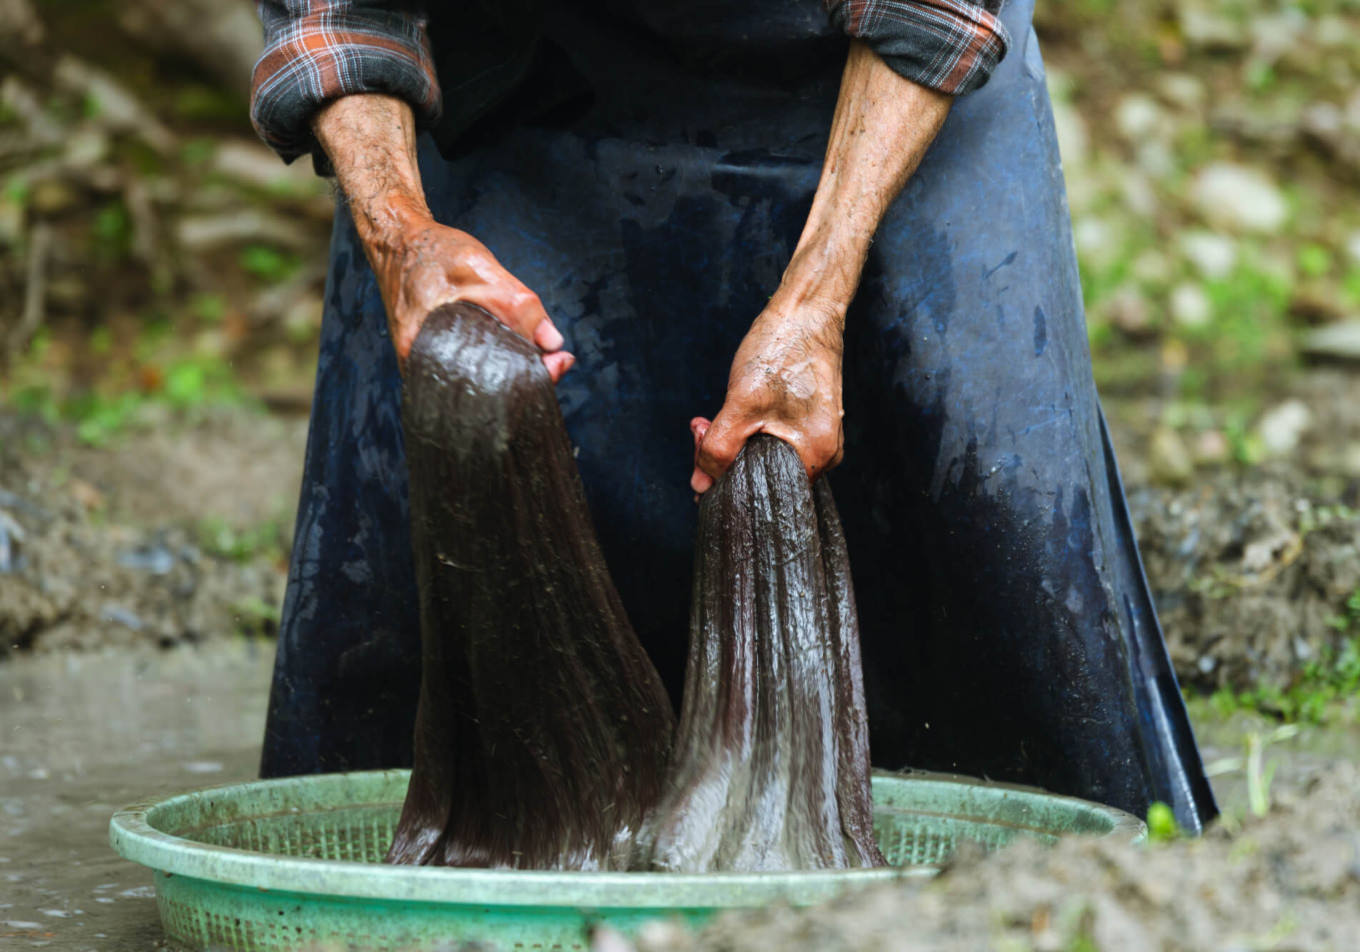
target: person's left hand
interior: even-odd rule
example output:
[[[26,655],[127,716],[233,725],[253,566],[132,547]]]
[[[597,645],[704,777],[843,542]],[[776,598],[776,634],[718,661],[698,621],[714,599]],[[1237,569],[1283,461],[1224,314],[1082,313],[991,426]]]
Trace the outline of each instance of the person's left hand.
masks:
[[[784,440],[796,450],[811,480],[840,462],[843,454],[842,366],[844,309],[823,304],[782,304],[777,294],[751,327],[734,357],[724,404],[712,422],[697,416],[690,424],[695,443],[695,465],[690,486],[698,493],[706,492],[731,465],[749,437],[760,431]]]

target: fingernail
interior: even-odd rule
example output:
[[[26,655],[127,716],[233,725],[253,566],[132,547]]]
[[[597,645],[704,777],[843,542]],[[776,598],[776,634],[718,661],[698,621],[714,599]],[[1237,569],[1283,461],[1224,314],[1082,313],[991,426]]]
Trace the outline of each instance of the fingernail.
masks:
[[[540,334],[541,340],[541,345],[545,350],[552,351],[557,351],[563,347],[565,340],[562,334],[553,326],[549,324],[547,331]]]

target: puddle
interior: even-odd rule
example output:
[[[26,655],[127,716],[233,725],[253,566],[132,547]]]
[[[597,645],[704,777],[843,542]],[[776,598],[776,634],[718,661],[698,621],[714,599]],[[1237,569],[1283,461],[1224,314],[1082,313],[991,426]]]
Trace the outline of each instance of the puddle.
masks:
[[[160,946],[161,934],[149,872],[118,857],[108,845],[107,824],[114,810],[139,799],[255,777],[273,654],[273,645],[239,642],[199,649],[12,658],[0,664],[0,928],[0,948],[57,948],[74,952],[143,952]]]

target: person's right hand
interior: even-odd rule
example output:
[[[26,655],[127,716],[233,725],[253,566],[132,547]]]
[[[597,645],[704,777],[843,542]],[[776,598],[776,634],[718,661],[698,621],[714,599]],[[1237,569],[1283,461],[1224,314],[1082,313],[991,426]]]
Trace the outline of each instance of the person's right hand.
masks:
[[[547,315],[537,295],[506,270],[483,244],[466,232],[442,225],[418,208],[406,214],[398,216],[381,240],[370,241],[366,246],[386,308],[392,340],[402,368],[427,313],[443,304],[463,300],[480,306],[542,350],[544,364],[554,383],[574,364],[574,356],[563,349],[564,339]]]
[[[465,301],[481,306],[502,323],[538,347],[548,373],[555,383],[574,364],[574,357],[562,349],[564,342],[536,295],[502,266],[486,247],[470,234],[435,222],[425,201],[417,159],[415,119],[411,107],[400,99],[375,92],[343,96],[322,107],[312,120],[312,131],[330,159],[378,284],[387,312],[389,329],[402,371],[426,315],[443,304]]]

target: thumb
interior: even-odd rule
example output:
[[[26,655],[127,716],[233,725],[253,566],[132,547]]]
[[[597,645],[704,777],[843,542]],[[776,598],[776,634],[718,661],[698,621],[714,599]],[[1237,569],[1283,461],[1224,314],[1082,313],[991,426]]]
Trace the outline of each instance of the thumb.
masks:
[[[758,431],[760,425],[758,420],[748,420],[739,425],[733,415],[720,412],[699,439],[696,457],[696,478],[690,483],[696,492],[703,492],[729,469],[749,436]],[[707,484],[700,489],[701,475],[708,477]]]

